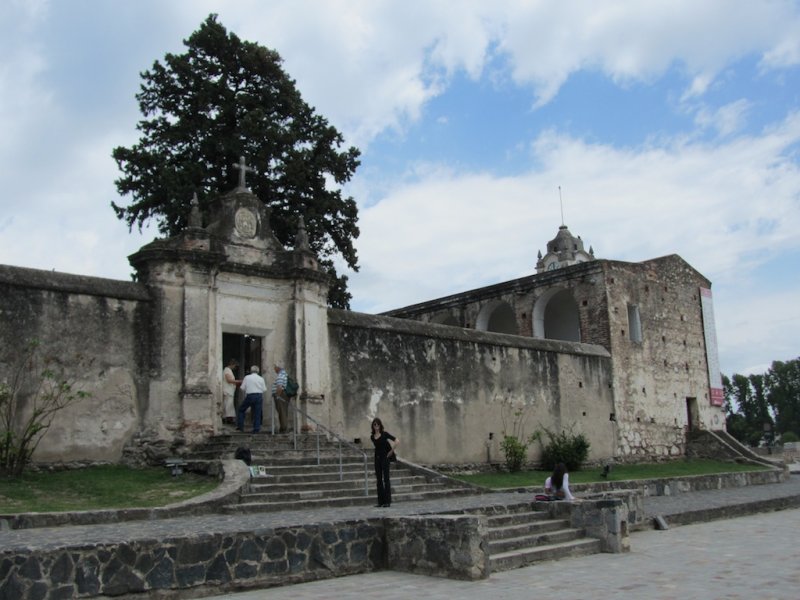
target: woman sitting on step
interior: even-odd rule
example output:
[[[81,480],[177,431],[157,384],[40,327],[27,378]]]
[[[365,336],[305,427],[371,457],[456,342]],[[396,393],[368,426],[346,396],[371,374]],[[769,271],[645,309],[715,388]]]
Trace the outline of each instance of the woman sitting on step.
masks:
[[[557,500],[573,500],[574,498],[569,489],[569,476],[566,467],[564,463],[558,463],[555,467],[551,476],[546,479],[545,484],[545,494],[552,497]]]

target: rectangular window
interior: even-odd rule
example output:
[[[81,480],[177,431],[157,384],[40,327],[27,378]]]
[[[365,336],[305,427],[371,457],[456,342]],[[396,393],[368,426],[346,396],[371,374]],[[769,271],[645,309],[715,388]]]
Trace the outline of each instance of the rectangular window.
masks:
[[[642,335],[640,317],[638,306],[629,304],[627,307],[628,314],[629,332],[630,340],[634,342],[641,343],[642,341]]]

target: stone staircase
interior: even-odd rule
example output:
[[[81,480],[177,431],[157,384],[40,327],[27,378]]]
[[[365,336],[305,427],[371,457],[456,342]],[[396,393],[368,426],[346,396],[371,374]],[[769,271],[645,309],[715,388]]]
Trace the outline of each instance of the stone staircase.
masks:
[[[267,512],[325,507],[371,505],[376,501],[372,447],[367,449],[366,456],[356,448],[313,434],[297,434],[296,439],[290,434],[248,434],[239,432],[223,434],[215,437],[191,454],[198,459],[233,458],[238,447],[250,448],[253,466],[263,467],[265,474],[254,476],[247,491],[242,494],[239,503],[222,507],[223,512],[233,514]],[[474,488],[450,479],[439,477],[435,481],[400,461],[392,464],[392,500],[397,503],[473,494],[477,492]]]
[[[491,572],[503,571],[530,565],[537,562],[597,553],[601,551],[601,541],[593,538],[586,538],[584,530],[572,528],[568,519],[552,519],[547,512],[532,510],[530,504],[520,504],[500,507],[490,513],[480,510],[488,517],[488,535]]]

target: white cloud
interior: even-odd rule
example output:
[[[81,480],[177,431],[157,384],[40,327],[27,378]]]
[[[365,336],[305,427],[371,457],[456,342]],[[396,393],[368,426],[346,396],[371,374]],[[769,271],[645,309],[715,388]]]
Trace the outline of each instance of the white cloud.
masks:
[[[601,258],[636,261],[677,253],[724,290],[716,305],[724,303],[717,329],[739,327],[731,315],[747,323],[755,305],[774,306],[754,319],[763,325],[754,341],[767,343],[773,330],[786,324],[766,324],[772,314],[783,314],[800,295],[800,280],[788,283],[792,289],[775,294],[762,289],[762,297],[742,298],[733,291],[758,277],[758,269],[800,250],[800,195],[800,171],[788,153],[800,139],[800,115],[796,114],[760,137],[739,137],[714,146],[679,139],[664,147],[620,149],[551,132],[540,135],[533,143],[537,168],[514,178],[431,169],[422,179],[391,190],[380,202],[362,209],[358,247],[363,271],[350,279],[356,310],[378,312],[534,273],[536,252],[553,238],[560,223],[557,188],[564,181],[566,224]],[[720,349],[725,361],[740,358],[742,335],[721,336]],[[800,335],[800,322],[792,325]]]
[[[726,137],[740,130],[744,124],[748,113],[752,108],[751,103],[743,98],[714,110],[704,107],[698,108],[695,118],[695,123],[703,129],[711,128],[717,131],[720,136]]]
[[[0,262],[123,278],[129,271],[125,257],[153,235],[128,235],[109,207],[118,173],[109,155],[113,146],[135,142],[137,73],[180,45],[210,12],[219,12],[222,23],[241,37],[279,50],[305,99],[367,153],[375,137],[389,130],[402,134],[449,85],[455,74],[524,87],[540,105],[556,98],[563,83],[580,70],[599,72],[620,85],[653,81],[668,71],[685,77],[684,105],[700,130],[718,131],[716,144],[701,144],[692,136],[671,140],[665,132],[649,145],[623,149],[554,131],[541,132],[531,144],[533,168],[510,177],[459,171],[442,164],[401,164],[407,172],[361,172],[349,188],[362,208],[358,245],[362,272],[352,276],[352,290],[361,309],[378,310],[532,273],[537,251],[552,238],[560,221],[557,188],[563,185],[567,225],[602,257],[639,260],[677,251],[721,287],[757,279],[755,267],[775,261],[783,249],[797,247],[799,178],[790,147],[799,140],[800,120],[796,114],[759,135],[743,136],[743,126],[757,105],[745,96],[720,108],[707,98],[720,82],[719,76],[744,56],[758,61],[763,72],[800,65],[800,9],[794,1],[706,0],[566,2],[394,0],[244,0],[225,4],[208,0],[140,1],[119,6],[90,0],[69,6],[69,29],[56,47],[51,42],[61,4],[13,0],[0,4],[0,178],[3,188],[0,234]],[[104,57],[91,65],[71,64],[76,71],[54,69],[65,38],[77,48],[85,37],[108,46],[84,48],[75,55]],[[733,293],[719,313],[727,324],[726,311],[753,310]]]

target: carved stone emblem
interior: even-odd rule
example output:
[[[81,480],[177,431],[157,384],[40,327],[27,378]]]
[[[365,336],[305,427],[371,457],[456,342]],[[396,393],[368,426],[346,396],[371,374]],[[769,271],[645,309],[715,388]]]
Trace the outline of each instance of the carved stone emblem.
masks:
[[[257,222],[256,215],[250,210],[246,208],[239,208],[235,214],[235,227],[238,235],[244,238],[252,238],[255,236],[257,228]]]

